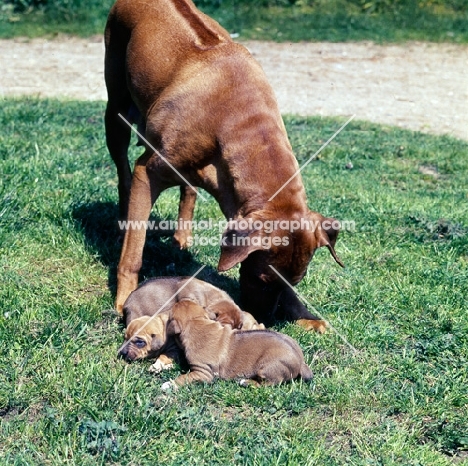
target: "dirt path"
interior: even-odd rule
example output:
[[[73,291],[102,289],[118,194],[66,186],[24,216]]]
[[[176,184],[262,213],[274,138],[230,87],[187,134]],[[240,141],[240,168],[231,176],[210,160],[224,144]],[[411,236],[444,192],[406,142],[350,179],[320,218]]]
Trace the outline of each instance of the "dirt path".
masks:
[[[468,140],[468,46],[460,45],[413,43],[402,46],[380,46],[370,43],[311,43],[281,44],[261,42],[246,42],[245,44],[262,65],[277,95],[282,113],[294,113],[304,115],[348,115],[356,114],[356,118],[437,134],[448,134]],[[36,40],[0,41],[0,95],[18,95],[57,96],[85,100],[107,99],[103,79],[103,58],[104,48],[101,37],[88,40],[63,38],[54,41]]]

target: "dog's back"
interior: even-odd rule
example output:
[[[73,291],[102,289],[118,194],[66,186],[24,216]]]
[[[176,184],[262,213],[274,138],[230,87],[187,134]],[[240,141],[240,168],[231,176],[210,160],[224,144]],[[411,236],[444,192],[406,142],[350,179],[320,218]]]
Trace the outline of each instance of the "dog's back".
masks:
[[[174,75],[180,71],[183,63],[205,50],[210,50],[227,43],[233,43],[228,33],[210,18],[199,11],[191,1],[169,0],[118,0],[111,9],[105,31],[106,51],[106,82],[111,91],[116,85],[116,90],[120,89],[120,93],[128,85],[133,99],[144,115],[163,90],[174,80]],[[157,70],[157,73],[147,73],[148,69]],[[170,54],[162,52],[170,49]],[[124,70],[132,70],[127,75]]]
[[[241,326],[245,315],[226,292],[204,281],[191,277],[156,277],[145,282],[132,292],[124,304],[123,310],[126,326],[134,319],[144,316],[152,316],[156,313],[169,312],[175,303],[185,299],[198,304],[209,312],[214,314],[213,318],[218,320],[225,324],[229,324],[234,328]],[[249,314],[245,318],[250,328],[257,323]]]
[[[279,383],[300,377],[306,380],[312,379],[312,372],[305,362],[302,350],[299,346],[291,337],[277,332],[266,330],[251,330],[253,331],[237,332],[233,333],[229,350],[229,358],[223,366],[219,377],[230,379],[241,376],[246,378],[268,383]]]
[[[175,297],[180,286],[181,280],[187,277],[158,277],[146,281],[130,294],[123,307],[124,319],[127,326],[134,319],[144,316],[152,316],[157,312],[168,312],[172,307],[176,301]]]

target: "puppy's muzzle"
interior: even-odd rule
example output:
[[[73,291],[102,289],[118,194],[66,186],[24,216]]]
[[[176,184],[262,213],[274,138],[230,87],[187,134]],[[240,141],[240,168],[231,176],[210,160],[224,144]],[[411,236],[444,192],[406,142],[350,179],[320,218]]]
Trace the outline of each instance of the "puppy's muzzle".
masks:
[[[118,357],[123,359],[128,360],[128,356],[129,350],[128,345],[125,345],[118,353]]]
[[[134,360],[138,358],[138,353],[135,348],[132,348],[132,345],[129,341],[128,344],[125,344],[122,349],[118,352],[118,357],[124,359],[128,362],[134,361]]]

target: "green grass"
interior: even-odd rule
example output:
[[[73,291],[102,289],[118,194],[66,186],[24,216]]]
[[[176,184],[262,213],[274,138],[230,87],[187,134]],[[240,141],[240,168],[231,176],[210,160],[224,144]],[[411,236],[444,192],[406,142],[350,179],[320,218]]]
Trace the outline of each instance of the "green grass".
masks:
[[[292,6],[288,2],[227,0],[221,2],[202,0],[197,2],[201,8],[221,23],[229,32],[239,34],[239,39],[259,39],[279,41],[355,41],[370,40],[378,42],[399,42],[411,40],[463,43],[468,43],[468,6],[461,0],[449,2],[433,1],[403,1],[400,6],[391,6],[392,1],[322,0],[314,1],[297,1]],[[24,13],[15,12],[11,6],[3,6],[0,10],[0,39],[21,36],[32,37],[43,36],[52,37],[60,33],[87,36],[103,33],[108,11],[114,1],[82,0],[49,0],[50,7],[40,10],[28,10]],[[365,8],[373,4],[385,6],[379,9]]]
[[[0,112],[0,304],[0,464],[24,465],[169,464],[321,465],[433,465],[468,464],[468,373],[468,327],[467,312],[468,278],[467,143],[447,137],[436,137],[360,122],[352,122],[303,173],[310,207],[324,214],[356,221],[356,231],[341,234],[336,248],[347,267],[341,270],[324,250],[318,251],[297,291],[307,298],[359,352],[355,355],[333,331],[323,335],[306,333],[291,323],[276,328],[298,339],[315,374],[313,382],[245,390],[231,381],[187,387],[174,394],[161,394],[160,384],[178,375],[178,367],[157,377],[148,373],[149,361],[127,364],[115,357],[122,340],[123,325],[112,311],[115,285],[115,269],[120,249],[116,234],[117,202],[116,173],[103,142],[103,104],[22,99],[1,101]],[[169,239],[150,234],[145,252],[144,276],[193,273],[202,263],[208,266],[202,275],[237,296],[237,269],[220,277],[216,272],[218,248],[202,247],[183,252],[172,249]],[[286,123],[298,160],[305,161],[342,123],[342,119],[286,117]],[[153,216],[173,220],[177,210],[177,189],[164,193]],[[196,218],[221,215],[215,202],[198,202]],[[433,175],[420,173],[423,166],[432,168]]]

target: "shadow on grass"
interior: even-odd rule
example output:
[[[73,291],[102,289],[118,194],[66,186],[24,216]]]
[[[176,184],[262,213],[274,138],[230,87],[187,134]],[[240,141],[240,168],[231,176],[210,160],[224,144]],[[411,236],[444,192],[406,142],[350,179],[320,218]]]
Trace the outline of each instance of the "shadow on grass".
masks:
[[[118,204],[107,202],[96,202],[89,204],[78,204],[73,209],[73,216],[84,235],[85,242],[88,248],[97,259],[108,268],[108,288],[115,297],[117,282],[116,273],[121,251],[123,239],[118,228]],[[172,232],[164,232],[148,231],[143,256],[143,264],[139,278],[140,283],[149,278],[159,276],[192,276],[203,264],[188,250],[180,250],[172,245]],[[206,266],[197,277],[214,285],[226,291],[238,302],[238,285],[236,280],[219,274],[213,266]],[[153,217],[150,220],[161,220]]]

